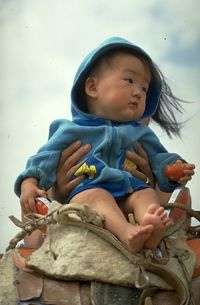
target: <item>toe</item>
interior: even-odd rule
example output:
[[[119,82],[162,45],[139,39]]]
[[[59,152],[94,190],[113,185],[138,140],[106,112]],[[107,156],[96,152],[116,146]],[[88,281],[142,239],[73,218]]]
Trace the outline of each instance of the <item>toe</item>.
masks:
[[[163,207],[161,207],[157,208],[157,210],[155,211],[155,215],[160,217],[165,214],[165,211]]]
[[[147,212],[147,213],[151,214],[155,214],[158,209],[158,205],[156,204],[152,204],[148,207]]]
[[[163,211],[165,212],[161,213],[160,218],[163,222],[164,219],[168,219],[167,211]]]

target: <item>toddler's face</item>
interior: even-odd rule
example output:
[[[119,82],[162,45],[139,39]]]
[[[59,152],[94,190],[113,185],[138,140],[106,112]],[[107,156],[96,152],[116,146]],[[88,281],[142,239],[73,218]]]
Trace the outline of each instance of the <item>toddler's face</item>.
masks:
[[[95,76],[96,86],[96,96],[92,103],[92,112],[102,118],[109,120],[120,122],[125,122],[139,119],[145,111],[146,97],[149,85],[151,79],[151,75],[148,66],[143,61],[131,54],[117,54],[110,66],[103,63],[99,73]]]

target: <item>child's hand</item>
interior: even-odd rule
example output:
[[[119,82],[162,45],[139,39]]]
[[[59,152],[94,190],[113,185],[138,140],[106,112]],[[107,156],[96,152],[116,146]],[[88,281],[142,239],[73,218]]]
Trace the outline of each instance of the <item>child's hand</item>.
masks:
[[[37,197],[47,197],[46,192],[43,190],[38,188],[37,184],[37,180],[33,178],[28,178],[23,181],[21,187],[21,191],[20,202],[22,210],[24,214],[25,215],[31,213],[37,213],[35,204],[37,202],[35,201]]]
[[[195,165],[193,164],[185,163],[180,160],[177,160],[174,164],[168,165],[166,166],[165,170],[165,174],[169,179],[169,180],[177,182],[184,185],[185,184],[191,179],[194,174]]]

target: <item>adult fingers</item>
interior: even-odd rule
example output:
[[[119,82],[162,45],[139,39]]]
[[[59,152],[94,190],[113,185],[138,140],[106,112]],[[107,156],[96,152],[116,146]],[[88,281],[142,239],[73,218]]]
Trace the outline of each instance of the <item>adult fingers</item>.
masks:
[[[72,147],[68,147],[65,151],[64,150],[61,156],[61,159],[58,166],[57,171],[62,170],[62,172],[66,172],[65,173],[79,162],[82,157],[91,149],[91,145],[90,144],[86,144],[80,147],[76,145],[79,145],[77,144]]]
[[[135,152],[127,151],[127,158],[134,162],[142,171],[146,171],[147,168],[151,169],[150,168],[150,167],[147,154],[146,153],[140,144],[137,141],[136,147],[137,145],[137,151]]]
[[[147,176],[149,180],[149,184],[152,186],[154,186],[155,183],[154,178],[150,165],[147,153],[146,152],[142,146],[139,142],[134,142],[137,154],[140,156],[139,162],[141,163],[138,165],[140,169],[143,173],[143,174]]]
[[[148,177],[144,174],[136,169],[128,168],[130,167],[125,167],[125,170],[129,172],[135,177],[139,179],[145,181],[143,182],[147,182],[147,180],[150,185],[150,181]]]
[[[76,171],[81,165],[81,163],[79,163],[69,168],[67,172],[65,172],[65,177],[64,175],[65,179],[66,184],[67,183],[69,182]]]
[[[133,175],[144,181],[147,181],[147,177],[148,177],[150,186],[151,185],[154,186],[154,178],[147,158],[146,153],[143,152],[143,157],[139,156],[138,154],[134,152],[128,151],[126,154],[127,158],[135,163],[140,170],[141,171],[137,171],[129,169],[128,171]],[[145,159],[144,157],[145,155]],[[126,168],[125,170],[127,170]]]
[[[85,177],[83,176],[85,175],[82,175],[70,181],[67,186],[67,190],[66,195],[68,195],[76,186],[82,182]]]
[[[136,152],[140,157],[148,162],[148,156],[146,152],[142,146],[137,140],[134,144],[135,146]]]
[[[59,165],[57,166],[61,167],[63,166],[65,162],[74,152],[78,150],[78,149],[81,145],[81,141],[76,141],[74,142],[67,147],[62,153],[59,161]]]
[[[61,203],[63,203],[73,189],[80,183],[81,183],[84,178],[83,174],[82,176],[77,177],[74,179],[68,182],[64,181],[59,186],[56,184],[54,189],[52,190],[53,192],[53,198],[54,198]]]

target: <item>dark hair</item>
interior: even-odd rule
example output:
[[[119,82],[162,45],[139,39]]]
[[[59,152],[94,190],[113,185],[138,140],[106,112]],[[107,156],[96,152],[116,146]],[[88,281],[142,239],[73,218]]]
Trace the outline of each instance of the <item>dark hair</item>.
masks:
[[[172,136],[181,136],[180,131],[184,124],[184,122],[178,122],[176,116],[178,113],[180,114],[184,112],[184,109],[181,103],[186,103],[186,101],[176,97],[173,93],[170,87],[167,83],[166,77],[165,77],[157,66],[155,66],[155,67],[160,75],[161,80],[162,84],[162,88],[159,100],[158,106],[155,113],[153,114],[152,119],[154,121],[165,131],[170,138],[172,138]]]

